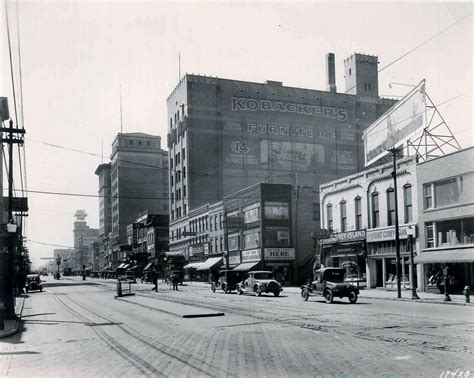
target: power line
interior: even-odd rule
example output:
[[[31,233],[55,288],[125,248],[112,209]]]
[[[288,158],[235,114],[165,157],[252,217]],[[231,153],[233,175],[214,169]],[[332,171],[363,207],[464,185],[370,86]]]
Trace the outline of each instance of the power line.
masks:
[[[407,52],[382,68],[378,70],[379,73],[405,57],[417,49],[421,47],[432,40],[445,32],[465,19],[472,15],[474,12],[471,12],[466,15],[444,29],[434,35],[428,39],[411,49]]]
[[[66,248],[74,250],[74,247],[61,245],[48,243],[37,241],[29,239],[27,239],[28,242],[42,245],[49,246],[64,248]]]

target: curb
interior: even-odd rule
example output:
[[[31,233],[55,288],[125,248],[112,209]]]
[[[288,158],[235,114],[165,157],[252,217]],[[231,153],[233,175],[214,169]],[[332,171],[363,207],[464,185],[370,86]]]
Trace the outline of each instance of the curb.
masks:
[[[6,338],[14,335],[19,332],[21,323],[21,318],[23,309],[24,307],[25,299],[26,298],[20,297],[22,300],[20,309],[18,314],[17,315],[17,319],[14,328],[8,331],[2,333],[1,331],[0,333],[0,339]]]
[[[440,304],[450,305],[467,306],[471,306],[474,304],[469,303],[465,303],[449,301],[445,301],[424,299],[415,299],[415,300],[408,298],[386,298],[367,296],[359,296],[360,299],[365,299],[384,300],[401,301],[415,303]]]

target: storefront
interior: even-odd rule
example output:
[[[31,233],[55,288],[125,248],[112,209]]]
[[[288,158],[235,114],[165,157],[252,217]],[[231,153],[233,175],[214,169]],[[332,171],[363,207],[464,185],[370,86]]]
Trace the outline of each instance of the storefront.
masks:
[[[365,286],[367,281],[366,268],[366,239],[367,231],[363,228],[362,230],[350,231],[332,234],[329,239],[323,240],[323,246],[321,256],[322,265],[326,267],[342,267],[346,268],[346,278],[356,283],[361,287]]]
[[[391,226],[389,227],[379,228],[367,231],[367,283],[369,288],[381,287],[396,290],[397,286],[396,273],[396,252],[395,227]],[[411,288],[410,277],[411,277],[410,254],[407,231],[409,227],[415,228],[414,224],[410,225],[399,226],[401,277],[402,288],[407,289]]]
[[[273,275],[276,280],[284,285],[289,285],[292,281],[293,262],[295,259],[295,252],[294,248],[264,248],[264,264],[265,270],[269,270],[272,271]]]

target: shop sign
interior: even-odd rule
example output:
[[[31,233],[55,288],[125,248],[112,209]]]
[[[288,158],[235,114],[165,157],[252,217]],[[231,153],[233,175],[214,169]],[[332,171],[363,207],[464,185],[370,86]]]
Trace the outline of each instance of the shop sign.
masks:
[[[390,228],[374,230],[369,230],[367,233],[367,243],[375,242],[395,240],[395,227],[390,227]],[[399,227],[399,235],[400,239],[407,239],[407,231],[409,226],[405,225]]]
[[[209,254],[209,244],[207,243],[206,242],[203,246],[204,254],[207,255]]]
[[[241,257],[242,263],[246,262],[259,261],[261,260],[261,253],[260,249],[251,249],[253,250],[248,250],[242,251],[242,259]]]
[[[295,252],[294,248],[265,248],[264,250],[264,254],[265,260],[294,260],[295,258]]]
[[[323,240],[323,244],[328,244],[340,242],[348,242],[352,241],[365,240],[367,235],[367,231],[364,229],[360,230],[357,230],[338,233],[334,233],[331,235],[329,239]]]
[[[204,253],[204,248],[202,244],[201,245],[189,246],[189,256],[199,255]]]
[[[229,252],[228,257],[228,261],[229,265],[237,265],[241,263],[240,252],[236,251],[232,252]]]

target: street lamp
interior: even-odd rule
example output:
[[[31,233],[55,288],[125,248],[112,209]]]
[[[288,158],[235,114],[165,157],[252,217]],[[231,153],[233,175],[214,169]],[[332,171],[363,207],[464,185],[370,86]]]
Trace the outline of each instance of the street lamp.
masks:
[[[414,227],[410,226],[409,226],[407,230],[408,242],[410,253],[410,257],[411,275],[410,279],[411,283],[412,293],[412,299],[420,299],[416,292],[415,271],[413,244],[413,243],[415,235],[415,231]]]
[[[60,269],[61,259],[59,255],[56,260],[57,268],[56,279],[58,279],[59,281],[60,275]]]

